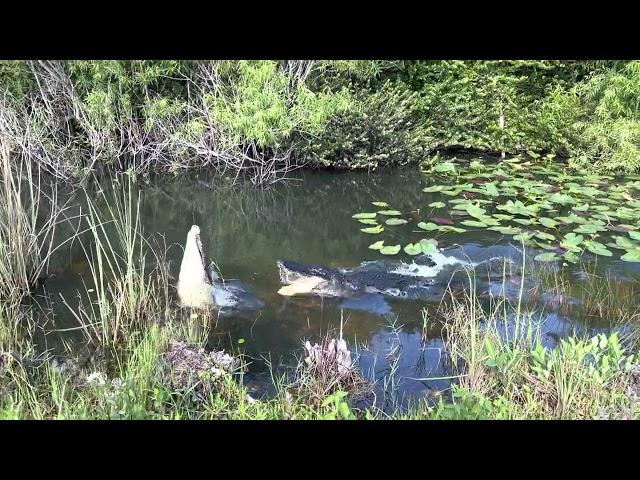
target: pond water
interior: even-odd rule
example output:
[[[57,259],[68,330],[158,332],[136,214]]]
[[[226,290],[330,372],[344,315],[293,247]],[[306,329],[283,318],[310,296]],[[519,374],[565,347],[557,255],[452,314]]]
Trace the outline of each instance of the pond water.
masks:
[[[282,286],[276,262],[288,260],[340,268],[355,267],[366,261],[421,263],[421,257],[412,257],[401,250],[396,256],[386,256],[368,246],[383,238],[386,245],[405,244],[435,237],[445,256],[476,264],[492,258],[512,258],[507,286],[517,294],[519,288],[522,239],[485,228],[460,225],[461,221],[478,219],[451,215],[454,199],[465,199],[464,191],[448,196],[441,191],[423,192],[424,188],[461,184],[469,181],[447,173],[422,173],[416,166],[370,173],[350,172],[346,173],[303,171],[294,180],[265,189],[238,186],[197,173],[173,179],[158,179],[141,188],[141,214],[145,233],[165,236],[174,287],[188,230],[194,223],[200,226],[205,254],[214,259],[224,278],[242,281],[266,304],[261,310],[220,315],[210,337],[210,345],[243,352],[252,360],[245,380],[257,395],[268,394],[271,381],[267,358],[277,373],[295,365],[305,339],[316,340],[329,329],[343,326],[344,336],[359,359],[359,367],[368,378],[377,380],[378,394],[395,394],[400,403],[447,388],[451,374],[441,356],[443,347],[441,328],[437,320],[431,321],[423,332],[423,309],[437,310],[454,267],[444,267],[435,279],[432,297],[415,300],[389,297],[366,299],[362,302],[315,296],[283,297],[276,292]],[[58,330],[78,326],[74,318],[62,304],[60,295],[76,306],[78,291],[85,291],[83,281],[90,283],[90,269],[82,249],[77,243],[58,252],[51,266],[55,276],[45,284],[56,319],[48,328]],[[540,308],[545,342],[552,346],[558,338],[573,332],[593,333],[611,328],[612,318],[598,318],[579,309],[554,308],[553,300]],[[596,255],[587,251],[577,263],[566,262],[562,275],[577,285],[585,268],[597,275],[609,275],[624,285],[636,285],[640,264],[620,260],[621,252],[608,247],[613,256]],[[385,210],[371,204],[376,201],[388,203],[388,209],[398,210],[409,223],[386,227],[379,235],[363,233],[360,228],[371,227],[352,218],[355,213]],[[418,222],[443,221],[441,216],[451,220],[465,232],[418,229]],[[470,195],[499,203],[522,198],[507,191],[501,197],[482,196],[472,190],[484,182],[471,182]],[[626,196],[611,204],[613,210],[631,202],[632,212],[639,206],[633,203],[640,193],[630,185]],[[550,218],[566,217],[568,208],[585,203],[580,200],[575,204],[558,204],[543,215]],[[546,249],[533,243],[527,249],[527,263]],[[53,348],[69,332],[47,335],[48,346]],[[485,285],[487,291],[500,293],[501,277]],[[607,230],[597,233],[599,239],[628,235]],[[482,181],[495,182],[500,187],[500,175],[492,171]],[[605,191],[616,183],[608,178],[598,188]],[[550,268],[560,267],[562,260],[543,263]],[[637,218],[612,222],[636,225]],[[548,173],[538,171],[539,178],[548,180]],[[625,295],[635,295],[634,290],[625,290]],[[499,214],[510,215],[507,211],[493,210]],[[576,178],[562,180],[576,184]]]

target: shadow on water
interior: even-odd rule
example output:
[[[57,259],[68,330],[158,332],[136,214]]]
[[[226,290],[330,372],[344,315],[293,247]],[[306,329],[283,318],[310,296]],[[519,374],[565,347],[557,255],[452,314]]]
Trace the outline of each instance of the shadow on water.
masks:
[[[446,269],[438,276],[430,298],[411,300],[374,296],[355,299],[322,298],[313,296],[284,297],[276,293],[281,286],[276,261],[285,259],[334,267],[355,267],[366,261],[380,260],[380,254],[368,248],[374,236],[363,234],[352,218],[353,213],[371,210],[371,201],[384,201],[404,212],[416,212],[415,219],[419,221],[419,210],[440,197],[422,193],[427,178],[412,168],[372,173],[305,172],[301,182],[277,185],[264,190],[227,184],[202,174],[153,181],[141,189],[141,214],[146,234],[161,236],[168,249],[167,256],[172,279],[171,294],[175,299],[175,286],[187,232],[193,224],[199,225],[206,254],[215,261],[225,280],[241,280],[266,304],[259,311],[229,312],[218,316],[210,337],[210,345],[243,352],[252,360],[246,381],[258,391],[267,391],[271,378],[265,357],[277,368],[292,367],[305,339],[316,339],[344,320],[344,334],[350,345],[358,350],[360,367],[367,377],[377,379],[380,395],[388,391],[402,399],[442,391],[450,385],[450,371],[442,357],[443,344],[441,328],[436,312],[450,284],[453,270],[458,269],[458,289],[465,286],[466,271],[459,266]],[[503,281],[500,268],[479,270],[477,274],[478,284],[487,298],[503,295],[509,298],[517,298],[521,283],[519,246],[509,242],[497,233],[484,230],[439,236],[445,254],[475,264],[495,258],[511,258],[510,275]],[[79,340],[81,336],[72,330],[77,324],[61,301],[62,296],[73,306],[91,273],[80,243],[74,242],[55,256],[50,267],[53,275],[39,294],[41,301],[55,312],[54,323],[46,326],[47,330],[68,330],[45,336],[46,348],[60,348],[62,339]],[[567,303],[543,297],[551,288],[535,286],[534,276],[527,275],[525,292],[539,307],[545,341],[551,346],[561,337],[570,333],[600,331],[611,326],[575,309],[567,309]],[[407,237],[398,237],[398,244],[425,238],[424,232],[413,232]],[[77,211],[85,209],[82,194],[74,194]],[[68,225],[58,234],[71,235],[79,227]],[[617,269],[632,279],[636,272]],[[426,329],[423,323],[423,310],[430,319]]]

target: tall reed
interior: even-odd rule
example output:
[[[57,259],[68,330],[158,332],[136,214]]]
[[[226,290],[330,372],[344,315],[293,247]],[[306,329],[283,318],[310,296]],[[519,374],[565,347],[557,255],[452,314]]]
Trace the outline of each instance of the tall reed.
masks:
[[[10,156],[8,145],[4,138],[0,138],[0,267],[0,301],[20,301],[31,289],[42,275],[47,272],[49,260],[56,248],[54,241],[56,227],[60,222],[64,207],[58,207],[57,190],[54,185],[49,194],[45,193],[42,184],[42,176],[39,169],[34,170],[30,162],[19,157],[14,159]]]
[[[140,193],[135,194],[130,180],[123,190],[115,189],[108,195],[102,191],[98,203],[86,194],[88,210],[85,218],[89,237],[80,241],[90,268],[91,277],[85,293],[90,302],[81,302],[77,309],[72,308],[65,302],[78,321],[88,340],[95,346],[106,347],[115,346],[135,332],[143,330],[163,319],[168,314],[168,275],[165,252],[153,247],[144,235],[140,210]],[[147,268],[147,264],[156,264],[151,270]]]

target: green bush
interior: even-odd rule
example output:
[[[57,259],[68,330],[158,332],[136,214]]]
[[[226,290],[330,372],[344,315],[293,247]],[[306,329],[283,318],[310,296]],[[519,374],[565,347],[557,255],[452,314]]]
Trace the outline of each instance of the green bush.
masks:
[[[82,176],[108,163],[119,169],[166,169],[210,166],[218,162],[231,162],[234,168],[246,169],[246,163],[229,160],[240,158],[255,165],[262,162],[307,161],[318,167],[364,168],[423,161],[434,150],[455,147],[510,153],[532,151],[569,157],[572,168],[622,173],[636,171],[640,168],[640,134],[638,100],[640,92],[640,62],[618,61],[334,61],[78,61],[0,61],[0,82],[4,109],[11,108],[20,125],[2,124],[4,135],[28,138],[31,143],[22,149],[59,175]]]
[[[310,142],[302,152],[312,165],[345,168],[375,168],[381,165],[396,164],[403,164],[420,161],[427,152],[427,140],[420,128],[415,103],[417,95],[387,80],[377,91],[362,91],[354,93],[353,107],[331,117],[324,130],[316,136],[310,136]]]
[[[577,87],[582,102],[583,114],[576,126],[580,140],[576,147],[572,161],[574,167],[619,173],[626,173],[640,170],[640,62],[634,61],[622,65],[618,65],[594,76]]]

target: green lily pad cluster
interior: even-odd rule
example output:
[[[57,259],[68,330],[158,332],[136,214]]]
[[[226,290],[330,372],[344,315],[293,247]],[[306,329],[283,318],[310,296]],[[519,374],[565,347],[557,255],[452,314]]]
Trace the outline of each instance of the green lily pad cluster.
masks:
[[[559,162],[548,159],[533,160],[517,156],[500,162],[487,162],[477,159],[467,162],[453,159],[438,163],[431,163],[426,171],[430,184],[422,190],[428,195],[424,207],[420,206],[418,219],[411,215],[404,219],[401,211],[390,209],[386,202],[372,202],[383,211],[358,213],[352,217],[367,226],[361,229],[364,233],[381,234],[385,227],[403,226],[414,231],[433,232],[436,236],[452,233],[463,233],[470,229],[492,231],[528,246],[544,250],[535,256],[535,260],[542,262],[561,261],[577,263],[583,253],[612,258],[615,251],[620,252],[621,261],[640,262],[640,180],[622,180],[606,175],[590,175],[584,176],[568,174]],[[379,250],[384,254],[397,254],[402,250],[411,256],[424,252],[422,243],[418,242],[405,245],[380,246]]]

